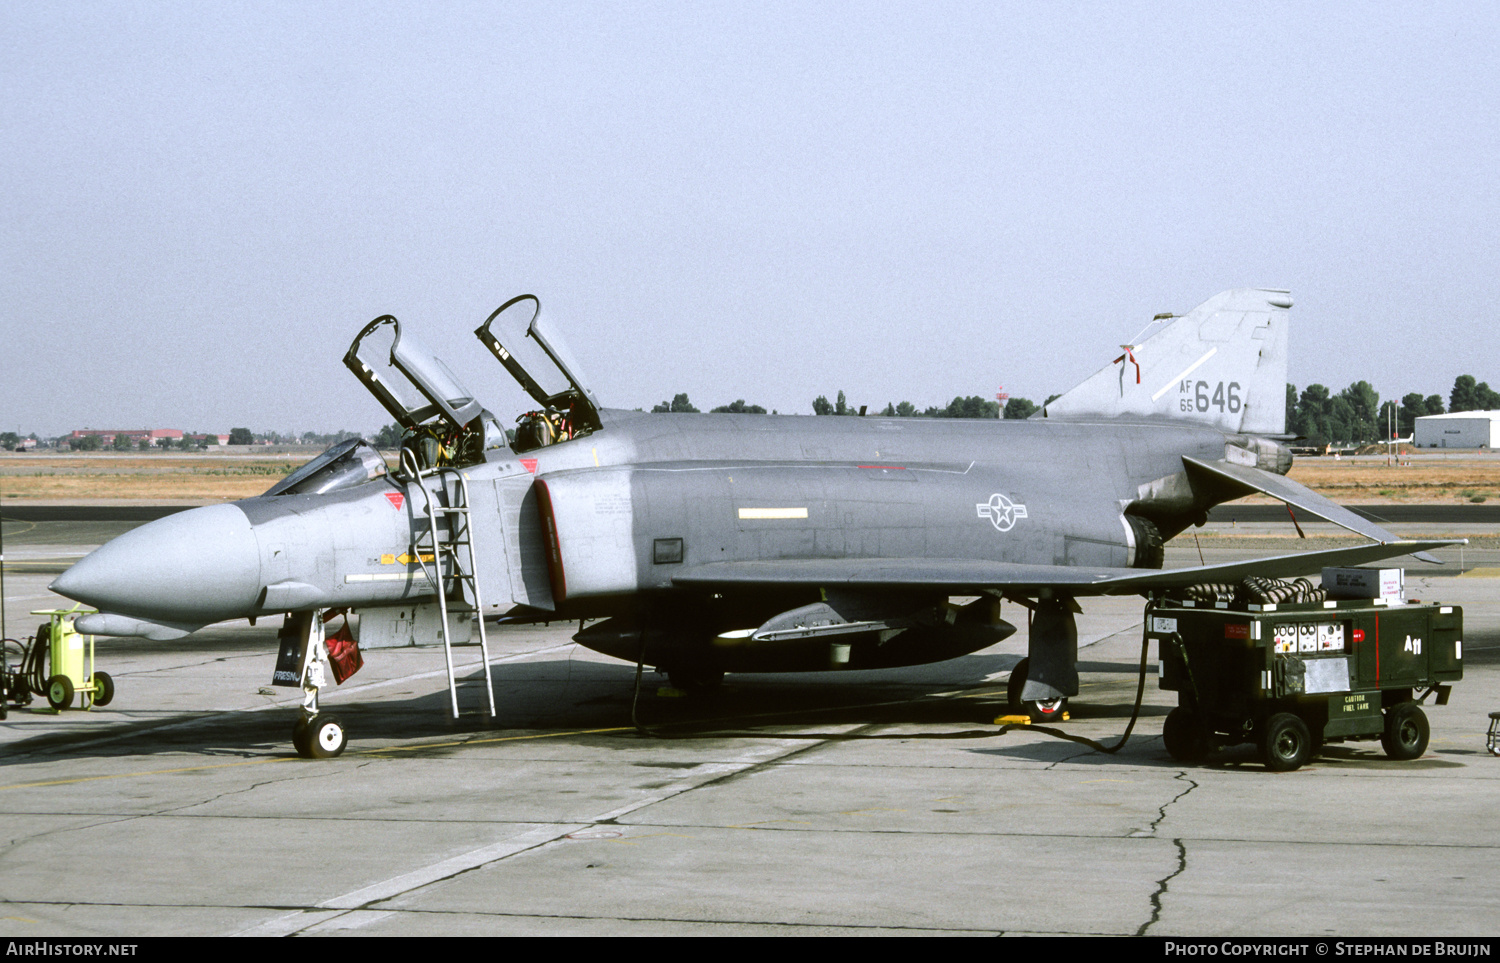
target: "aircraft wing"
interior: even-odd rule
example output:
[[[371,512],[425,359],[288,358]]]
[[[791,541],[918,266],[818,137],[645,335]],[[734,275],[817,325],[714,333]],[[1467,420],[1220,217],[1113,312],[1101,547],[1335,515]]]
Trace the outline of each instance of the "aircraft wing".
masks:
[[[1183,460],[1189,472],[1206,474],[1221,486],[1237,492],[1238,496],[1263,493],[1346,529],[1384,543],[1397,543],[1400,537],[1288,478],[1250,466],[1221,461],[1209,462],[1183,455]],[[1424,552],[1413,552],[1420,561],[1438,564],[1438,559]]]
[[[1042,565],[967,559],[857,559],[792,559],[711,563],[691,568],[672,579],[676,586],[702,588],[769,586],[839,587],[858,589],[927,589],[953,595],[969,595],[997,589],[1028,592],[1049,588],[1073,596],[1137,594],[1207,582],[1232,582],[1251,576],[1286,578],[1319,573],[1323,567],[1351,566],[1467,541],[1459,539],[1380,543],[1162,571],[1127,568]]]

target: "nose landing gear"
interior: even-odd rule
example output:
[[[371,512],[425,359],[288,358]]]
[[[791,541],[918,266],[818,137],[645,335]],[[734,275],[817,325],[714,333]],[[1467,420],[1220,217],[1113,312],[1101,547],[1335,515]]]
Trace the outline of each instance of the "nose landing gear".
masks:
[[[336,715],[320,711],[318,703],[319,690],[327,684],[328,659],[323,620],[317,611],[287,614],[279,636],[279,654],[273,685],[300,686],[305,694],[293,731],[293,746],[303,758],[327,759],[339,756],[347,746],[347,732],[341,719]]]

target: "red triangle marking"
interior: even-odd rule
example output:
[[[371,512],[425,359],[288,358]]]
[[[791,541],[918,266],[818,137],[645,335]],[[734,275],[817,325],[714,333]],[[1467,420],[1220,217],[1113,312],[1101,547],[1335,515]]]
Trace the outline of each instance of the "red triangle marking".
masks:
[[[395,509],[400,510],[404,504],[404,494],[397,492],[386,492],[385,496]]]
[[[529,473],[535,474],[537,469],[537,459],[531,458],[523,458],[519,460]]]

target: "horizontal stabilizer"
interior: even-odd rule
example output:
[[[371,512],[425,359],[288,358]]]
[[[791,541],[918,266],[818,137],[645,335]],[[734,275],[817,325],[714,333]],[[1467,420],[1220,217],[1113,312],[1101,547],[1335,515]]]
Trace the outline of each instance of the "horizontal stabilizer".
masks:
[[[883,589],[924,589],[954,595],[967,595],[1002,589],[1024,595],[1050,590],[1069,596],[1139,594],[1209,582],[1235,581],[1250,576],[1281,578],[1317,574],[1325,567],[1351,566],[1464,542],[1460,539],[1441,540],[1397,541],[1163,571],[1128,568],[1039,565],[967,559],[797,559],[710,563],[687,570],[673,579],[676,586],[698,588],[781,587]]]
[[[1196,473],[1213,479],[1221,485],[1237,492],[1236,497],[1257,493],[1269,495],[1301,510],[1351,531],[1383,543],[1401,542],[1400,537],[1288,478],[1250,466],[1221,461],[1207,462],[1187,456],[1182,456],[1190,475]],[[1421,561],[1437,564],[1441,561],[1428,553],[1412,553]]]
[[[1204,582],[1234,582],[1253,576],[1284,579],[1319,574],[1323,568],[1356,566],[1402,555],[1423,553],[1428,549],[1467,543],[1466,539],[1400,541],[1385,543],[1369,543],[1364,545],[1156,572],[1133,570],[1133,574],[1111,579],[1101,584],[1111,590],[1108,594],[1118,594],[1121,588],[1144,594],[1152,590],[1183,587]]]

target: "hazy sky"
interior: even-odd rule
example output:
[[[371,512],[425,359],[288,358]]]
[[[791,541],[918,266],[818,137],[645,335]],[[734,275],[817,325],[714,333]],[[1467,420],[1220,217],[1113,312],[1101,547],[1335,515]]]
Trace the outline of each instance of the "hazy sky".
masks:
[[[395,313],[508,422],[525,398],[470,333],[504,299],[531,291],[561,326],[605,406],[647,407],[683,390],[703,409],[737,399],[807,413],[814,396],[845,390],[854,405],[909,400],[922,406],[1005,388],[1038,401],[1098,369],[1159,310],[1184,311],[1230,286],[1292,289],[1291,381],[1340,387],[1367,377],[1382,395],[1447,393],[1460,372],[1500,386],[1500,6],[1493,3],[644,3],[45,3],[0,4],[1,181],[0,428],[52,435],[79,427],[369,431],[389,420],[340,363],[352,336],[376,314]]]

